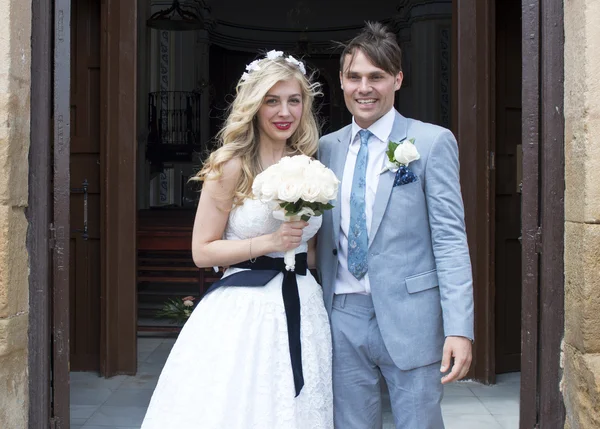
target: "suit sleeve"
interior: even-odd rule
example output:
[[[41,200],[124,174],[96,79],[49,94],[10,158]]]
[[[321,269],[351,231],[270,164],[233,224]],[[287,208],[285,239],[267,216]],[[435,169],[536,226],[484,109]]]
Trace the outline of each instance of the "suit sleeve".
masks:
[[[432,244],[436,264],[441,300],[445,336],[462,336],[474,340],[474,317],[472,272],[464,218],[464,209],[460,186],[459,174],[458,146],[454,136],[450,131],[444,130],[437,136],[432,145],[425,168],[425,188]]]
[[[322,285],[323,274],[322,273],[323,266],[322,268],[323,255],[324,251],[323,249],[325,240],[319,236],[323,233],[319,230],[316,237],[317,242],[316,249],[316,271],[318,279],[318,283]],[[319,142],[317,152],[315,156],[317,160],[329,167],[328,163],[329,159],[326,155],[328,149],[325,135],[319,139]]]
[[[322,137],[319,140],[319,142],[316,155],[315,156],[316,159],[322,162],[323,162],[324,153],[326,150],[326,146],[325,139],[326,138]]]

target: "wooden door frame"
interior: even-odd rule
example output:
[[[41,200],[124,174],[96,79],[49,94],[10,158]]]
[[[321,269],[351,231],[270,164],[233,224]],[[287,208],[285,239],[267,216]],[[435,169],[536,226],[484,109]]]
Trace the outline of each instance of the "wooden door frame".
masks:
[[[26,212],[28,223],[27,245],[31,270],[29,278],[29,370],[29,429],[47,429],[51,414],[50,403],[51,394],[50,389],[51,372],[50,347],[51,329],[50,316],[51,302],[49,232],[51,204],[50,194],[51,172],[50,164],[52,157],[50,153],[51,120],[52,110],[52,74],[51,76],[53,19],[51,0],[32,0],[31,83],[31,130],[29,154],[29,186],[28,205]]]
[[[523,102],[523,127],[522,131],[524,175],[523,182],[523,262],[522,273],[523,283],[522,302],[522,364],[520,423],[521,429],[564,427],[565,409],[559,386],[562,376],[560,361],[561,343],[564,332],[564,193],[565,186],[564,149],[564,12],[562,0],[547,0],[539,3],[522,0],[522,4]]]
[[[27,217],[28,221],[27,246],[29,257],[29,328],[28,361],[29,399],[28,428],[33,429],[46,429],[56,423],[65,428],[69,427],[69,405],[70,399],[68,370],[69,366],[69,272],[67,265],[69,258],[69,210],[70,82],[70,0],[32,0],[32,13],[30,134]]]
[[[101,161],[105,167],[101,169],[102,196],[101,201],[101,345],[100,359],[101,374],[108,377],[120,374],[135,374],[137,369],[137,315],[136,250],[137,198],[136,182],[137,136],[137,23],[137,1],[103,0],[101,8],[101,63],[104,67],[101,77]]]
[[[52,370],[52,403],[50,421],[51,426],[68,427],[70,412],[69,364],[70,356],[70,301],[69,297],[70,281],[70,197],[71,185],[70,181],[71,81],[71,0],[54,0],[53,97],[52,163],[53,167],[52,194],[52,219],[49,230],[52,259],[51,317],[52,329],[51,344]]]

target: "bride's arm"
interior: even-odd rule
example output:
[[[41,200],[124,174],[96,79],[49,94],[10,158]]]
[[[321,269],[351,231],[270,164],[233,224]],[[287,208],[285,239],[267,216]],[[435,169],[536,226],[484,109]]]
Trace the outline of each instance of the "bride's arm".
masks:
[[[192,238],[192,254],[194,262],[198,267],[229,266],[259,256],[274,252],[281,252],[296,248],[300,243],[302,232],[305,222],[285,222],[277,232],[243,240],[226,240],[222,239],[232,205],[234,190],[241,173],[241,161],[235,157],[223,166],[223,173],[217,180],[206,180],[203,185],[195,219]]]

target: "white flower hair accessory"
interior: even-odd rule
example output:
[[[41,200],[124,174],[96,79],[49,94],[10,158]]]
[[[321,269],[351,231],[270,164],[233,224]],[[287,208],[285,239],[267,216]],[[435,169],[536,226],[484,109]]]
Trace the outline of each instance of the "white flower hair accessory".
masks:
[[[254,60],[246,66],[246,71],[249,72],[260,70],[259,61],[261,60]]]
[[[266,54],[266,58],[272,60],[283,56],[283,52],[281,51],[271,50]]]
[[[289,55],[285,60],[289,63],[296,65],[301,71],[305,76],[306,74],[306,70],[304,65],[303,62],[300,61],[293,57],[294,56]]]
[[[259,63],[266,59],[269,60],[275,60],[285,55],[282,51],[272,50],[267,53],[263,59],[258,59],[253,61],[246,66],[246,72],[242,73],[241,80],[244,81],[249,78],[251,72],[261,69]],[[301,72],[306,76],[306,69],[304,63],[290,55],[284,60],[298,67]]]

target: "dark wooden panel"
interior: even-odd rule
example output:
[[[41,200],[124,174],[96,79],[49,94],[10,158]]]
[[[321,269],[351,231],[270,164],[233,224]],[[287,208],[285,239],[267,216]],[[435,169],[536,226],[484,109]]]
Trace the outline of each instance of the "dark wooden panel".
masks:
[[[101,4],[100,14],[101,44],[101,63],[103,67],[100,82],[101,90],[100,121],[101,167],[101,209],[101,320],[101,373],[106,376],[121,374],[135,374],[137,366],[136,324],[137,320],[136,295],[136,163],[137,140],[136,123],[137,48],[136,44],[137,28],[137,1],[103,0]]]
[[[29,350],[28,356],[29,404],[29,429],[47,429],[49,425],[51,400],[50,389],[51,364],[50,326],[51,267],[49,263],[50,251],[48,244],[51,203],[50,194],[51,172],[50,168],[51,114],[51,51],[52,29],[52,6],[50,0],[32,0],[31,81],[31,144],[29,152],[29,187],[28,206],[26,212],[28,223],[27,247],[29,254],[30,271],[29,282]],[[68,379],[61,382],[68,383]]]
[[[195,214],[194,210],[152,210],[140,210],[138,216],[137,244],[138,250],[144,251],[149,250],[174,250],[189,251],[191,261],[191,247],[192,231]]]
[[[475,311],[475,330],[474,359],[469,376],[486,383],[493,383],[495,379],[494,356],[494,313],[493,240],[493,226],[491,222],[493,204],[490,187],[491,182],[489,158],[494,145],[493,97],[494,93],[493,53],[494,29],[494,2],[488,1],[465,0],[460,2],[453,1],[453,49],[452,74],[453,78],[452,107],[453,132],[457,135],[460,151],[461,177],[468,241],[473,268]]]
[[[71,196],[70,205],[72,254],[71,259],[70,297],[71,317],[71,369],[75,371],[100,371],[100,279],[98,275],[100,267],[99,249],[101,215],[100,210],[101,187],[100,176],[100,146],[99,141],[100,119],[99,113],[100,99],[99,77],[100,73],[99,40],[99,22],[100,0],[75,0],[72,17],[72,33],[74,42],[72,46],[71,116],[72,120],[71,139]],[[87,203],[87,237],[83,235],[85,206]],[[87,193],[82,192],[84,180],[88,184]]]
[[[520,369],[521,346],[520,342],[521,292],[521,250],[519,240],[520,233],[521,203],[517,162],[521,161],[517,153],[521,146],[521,26],[520,21],[521,9],[519,0],[507,0],[501,4],[496,5],[496,140],[495,159],[496,163],[495,178],[495,278],[496,289],[495,300],[496,321],[495,332],[496,336],[495,345],[496,373],[516,371]]]

